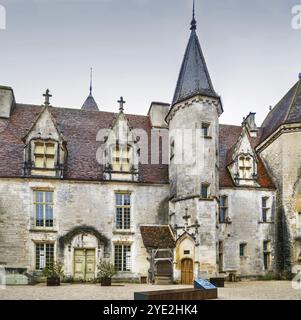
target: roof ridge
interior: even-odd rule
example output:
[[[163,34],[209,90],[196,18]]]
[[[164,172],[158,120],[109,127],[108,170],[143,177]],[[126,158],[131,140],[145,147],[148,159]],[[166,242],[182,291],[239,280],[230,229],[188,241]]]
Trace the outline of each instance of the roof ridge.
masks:
[[[301,79],[299,82],[298,80],[297,86],[290,105],[284,118],[284,122],[286,122],[291,111],[292,107],[294,103],[299,89],[301,83]]]

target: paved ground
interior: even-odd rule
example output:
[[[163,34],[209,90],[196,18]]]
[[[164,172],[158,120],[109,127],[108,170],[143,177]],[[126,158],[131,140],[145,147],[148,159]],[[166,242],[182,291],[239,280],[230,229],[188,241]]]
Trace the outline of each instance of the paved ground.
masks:
[[[138,284],[114,285],[111,287],[101,287],[100,285],[88,284],[64,284],[60,287],[49,287],[42,284],[34,286],[7,286],[6,289],[0,289],[0,300],[10,300],[14,299],[21,300],[58,300],[65,299],[70,300],[74,299],[83,300],[132,300],[134,292],[153,290],[161,290],[183,288],[188,288],[192,286],[173,285],[165,286],[140,285]],[[271,300],[276,299],[301,300],[301,290],[296,290],[292,289],[291,283],[286,281],[256,281],[252,282],[226,283],[226,288],[219,288],[219,299],[226,300]]]

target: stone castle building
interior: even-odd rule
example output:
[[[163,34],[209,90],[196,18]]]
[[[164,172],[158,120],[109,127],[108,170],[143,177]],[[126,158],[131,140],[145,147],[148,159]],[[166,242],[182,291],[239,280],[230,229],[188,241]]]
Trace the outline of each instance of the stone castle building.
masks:
[[[119,280],[142,280],[191,283],[193,278],[224,274],[237,274],[243,277],[258,277],[270,273],[277,274],[289,271],[301,258],[301,78],[269,113],[260,128],[255,124],[255,113],[250,113],[240,126],[219,124],[219,118],[223,111],[222,103],[212,84],[196,31],[196,22],[193,15],[190,36],[171,105],[153,101],[146,116],[125,114],[123,97],[119,101],[119,113],[101,112],[92,95],[92,89],[81,110],[50,106],[50,93],[46,91],[44,106],[16,103],[12,88],[0,86],[0,264],[8,270],[24,270],[28,275],[39,276],[43,268],[56,260],[63,262],[65,274],[76,279],[91,280],[97,276],[97,263],[103,259],[111,260],[118,271]]]

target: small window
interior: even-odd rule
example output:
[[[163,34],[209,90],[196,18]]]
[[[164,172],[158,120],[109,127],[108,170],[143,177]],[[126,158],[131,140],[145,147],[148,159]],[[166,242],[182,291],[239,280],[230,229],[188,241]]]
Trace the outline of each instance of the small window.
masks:
[[[240,257],[245,257],[246,255],[246,250],[247,244],[245,243],[241,243],[240,246],[240,252],[239,250],[240,254]]]
[[[202,132],[202,136],[204,137],[208,137],[211,135],[209,134],[210,124],[208,123],[202,123],[202,130],[201,128]]]
[[[117,244],[114,246],[114,263],[116,271],[131,271],[131,245]]]
[[[131,194],[129,193],[116,193],[115,196],[116,216],[116,229],[130,229],[131,225]]]
[[[189,255],[190,254],[190,250],[184,250],[184,255]]]
[[[174,158],[175,152],[175,143],[173,139],[170,144],[170,159]]]
[[[222,272],[223,270],[224,256],[223,252],[223,248],[224,246],[223,241],[219,241],[218,244],[218,260],[219,272]]]
[[[54,221],[53,216],[53,192],[51,191],[34,191],[34,206],[35,222],[35,226],[38,227],[53,227],[54,223],[52,222]]]
[[[301,212],[298,213],[297,229],[297,236],[301,236]]]
[[[54,169],[55,167],[55,145],[54,143],[46,142],[48,143],[42,142],[36,142],[34,145],[34,160],[35,168]]]
[[[269,270],[270,269],[271,261],[271,242],[269,241],[264,241],[263,244],[263,252],[264,264],[264,268],[265,270]]]
[[[228,215],[228,196],[221,196],[220,199],[219,218],[219,222],[221,223],[225,223],[227,221]]]
[[[54,260],[54,244],[46,243],[36,243],[35,246],[35,264],[36,270],[43,270],[44,268],[49,266],[53,264]]]
[[[266,222],[271,221],[270,211],[269,202],[269,197],[262,197],[262,222]]]
[[[209,192],[210,189],[210,185],[205,183],[202,183],[201,186],[201,198],[204,199],[208,199],[210,195]]]

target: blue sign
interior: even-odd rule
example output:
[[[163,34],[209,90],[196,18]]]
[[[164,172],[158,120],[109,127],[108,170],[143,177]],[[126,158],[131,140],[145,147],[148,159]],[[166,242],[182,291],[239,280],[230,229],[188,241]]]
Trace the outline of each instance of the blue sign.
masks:
[[[207,280],[199,279],[194,281],[194,288],[197,289],[208,290],[212,289],[216,289],[216,287],[208,281]]]

